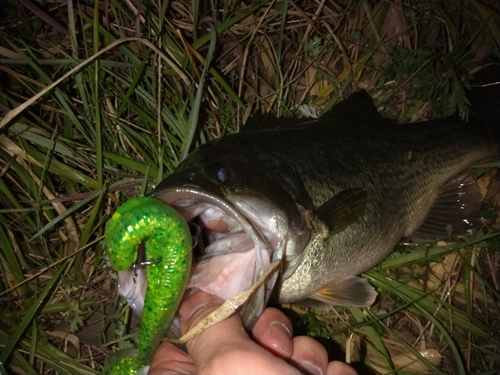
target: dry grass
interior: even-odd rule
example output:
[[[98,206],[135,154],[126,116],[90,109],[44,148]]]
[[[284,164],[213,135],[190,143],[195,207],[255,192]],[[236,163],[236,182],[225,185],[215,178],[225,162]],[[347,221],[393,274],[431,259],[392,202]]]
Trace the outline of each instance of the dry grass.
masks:
[[[133,317],[116,294],[115,282],[103,256],[101,242],[108,216],[124,200],[148,191],[177,166],[182,152],[189,152],[204,142],[239,130],[251,113],[271,112],[280,116],[297,113],[297,105],[306,104],[320,114],[357,89],[368,89],[383,114],[403,122],[439,117],[457,110],[466,117],[468,108],[464,93],[471,74],[491,53],[498,53],[500,38],[497,2],[421,1],[280,1],[246,2],[225,0],[210,2],[171,1],[166,8],[161,1],[43,2],[6,0],[0,23],[0,184],[0,348],[0,361],[10,373],[61,373],[92,374],[100,372],[109,351],[134,345],[135,336],[128,331]],[[450,244],[400,246],[389,259],[366,275],[381,292],[381,299],[369,310],[339,308],[325,313],[294,308],[293,319],[298,331],[319,337],[336,357],[346,349],[360,371],[367,373],[394,366],[396,373],[496,373],[500,367],[499,286],[499,246],[492,227],[479,234]],[[210,49],[209,21],[217,26],[216,48],[205,79],[201,76]],[[418,350],[428,358],[416,360],[418,368],[401,368],[401,358],[415,355]],[[52,88],[51,84],[73,69],[72,73]],[[25,104],[11,119],[8,111]],[[201,103],[195,96],[203,81]]]

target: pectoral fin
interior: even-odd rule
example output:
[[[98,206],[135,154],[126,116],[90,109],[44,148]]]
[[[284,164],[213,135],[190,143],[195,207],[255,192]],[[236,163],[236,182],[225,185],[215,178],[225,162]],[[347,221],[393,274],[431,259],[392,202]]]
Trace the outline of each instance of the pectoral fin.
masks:
[[[373,304],[378,294],[373,286],[368,283],[367,279],[359,277],[353,277],[338,283],[331,283],[319,290],[309,298],[311,299],[325,303],[326,305],[363,307],[367,307]]]
[[[343,191],[333,197],[326,202],[315,211],[314,216],[318,217],[323,224],[328,228],[327,232],[325,236],[327,238],[342,231],[357,220],[364,212],[366,205],[366,192],[359,188],[351,188]]]

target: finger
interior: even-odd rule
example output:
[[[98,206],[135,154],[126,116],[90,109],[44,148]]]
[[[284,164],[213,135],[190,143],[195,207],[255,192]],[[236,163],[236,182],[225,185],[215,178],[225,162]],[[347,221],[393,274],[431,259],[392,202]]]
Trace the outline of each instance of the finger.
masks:
[[[317,341],[312,338],[305,336],[298,336],[293,339],[294,350],[290,360],[292,364],[307,374],[314,375],[326,373],[328,362],[328,355],[326,349]]]
[[[196,368],[190,355],[174,346],[173,344],[164,342],[160,345],[153,358],[148,374],[149,375],[182,374],[196,374]],[[199,293],[194,296],[185,298],[180,307],[180,311],[184,312],[184,316],[189,316],[195,313],[200,308],[198,307],[206,305],[209,303],[216,303],[220,302],[218,298],[204,293]]]
[[[189,355],[172,344],[164,341],[158,348],[152,360],[148,375],[186,374],[196,374],[196,369]]]
[[[280,310],[273,308],[267,308],[257,320],[251,332],[253,340],[275,355],[287,360],[292,356],[293,350],[293,340],[292,342],[293,329],[290,320]]]
[[[190,319],[196,314],[198,310],[205,307],[210,304],[217,307],[221,305],[224,301],[216,296],[203,292],[199,291],[195,293],[185,296],[181,303],[178,311],[180,319],[181,326],[181,330],[182,334],[186,333],[189,327],[186,327],[186,322]]]
[[[358,373],[352,367],[345,363],[337,361],[333,361],[328,364],[326,375],[358,375]]]

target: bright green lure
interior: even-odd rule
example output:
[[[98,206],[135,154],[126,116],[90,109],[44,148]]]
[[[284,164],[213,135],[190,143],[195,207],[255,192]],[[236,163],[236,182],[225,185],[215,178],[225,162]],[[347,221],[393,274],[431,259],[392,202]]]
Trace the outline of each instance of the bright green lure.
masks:
[[[151,261],[161,258],[159,262],[146,266],[147,284],[138,348],[138,354],[136,358],[124,358],[115,363],[110,363],[106,369],[106,374],[134,374],[144,366],[150,364],[152,357],[171,322],[178,307],[187,283],[191,265],[191,236],[189,228],[183,217],[171,207],[159,200],[151,197],[138,197],[124,203],[113,215],[108,225],[105,244],[113,268],[117,270],[128,270],[137,260],[137,249],[140,243],[145,241],[146,260]]]

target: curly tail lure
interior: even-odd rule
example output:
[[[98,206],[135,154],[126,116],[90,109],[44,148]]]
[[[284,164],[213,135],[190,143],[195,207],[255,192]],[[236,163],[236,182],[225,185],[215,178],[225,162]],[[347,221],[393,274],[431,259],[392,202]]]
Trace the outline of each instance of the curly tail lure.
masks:
[[[145,241],[145,254],[148,265],[146,272],[147,278],[147,284],[145,302],[140,332],[137,357],[126,357],[107,364],[106,373],[112,375],[136,374],[141,368],[150,363],[153,356],[172,320],[179,305],[188,280],[191,264],[191,236],[189,227],[183,217],[171,207],[159,200],[151,197],[139,197],[130,200],[123,204],[113,215],[108,225],[105,244],[113,268],[119,271],[129,269],[137,262],[137,250],[140,243]]]

